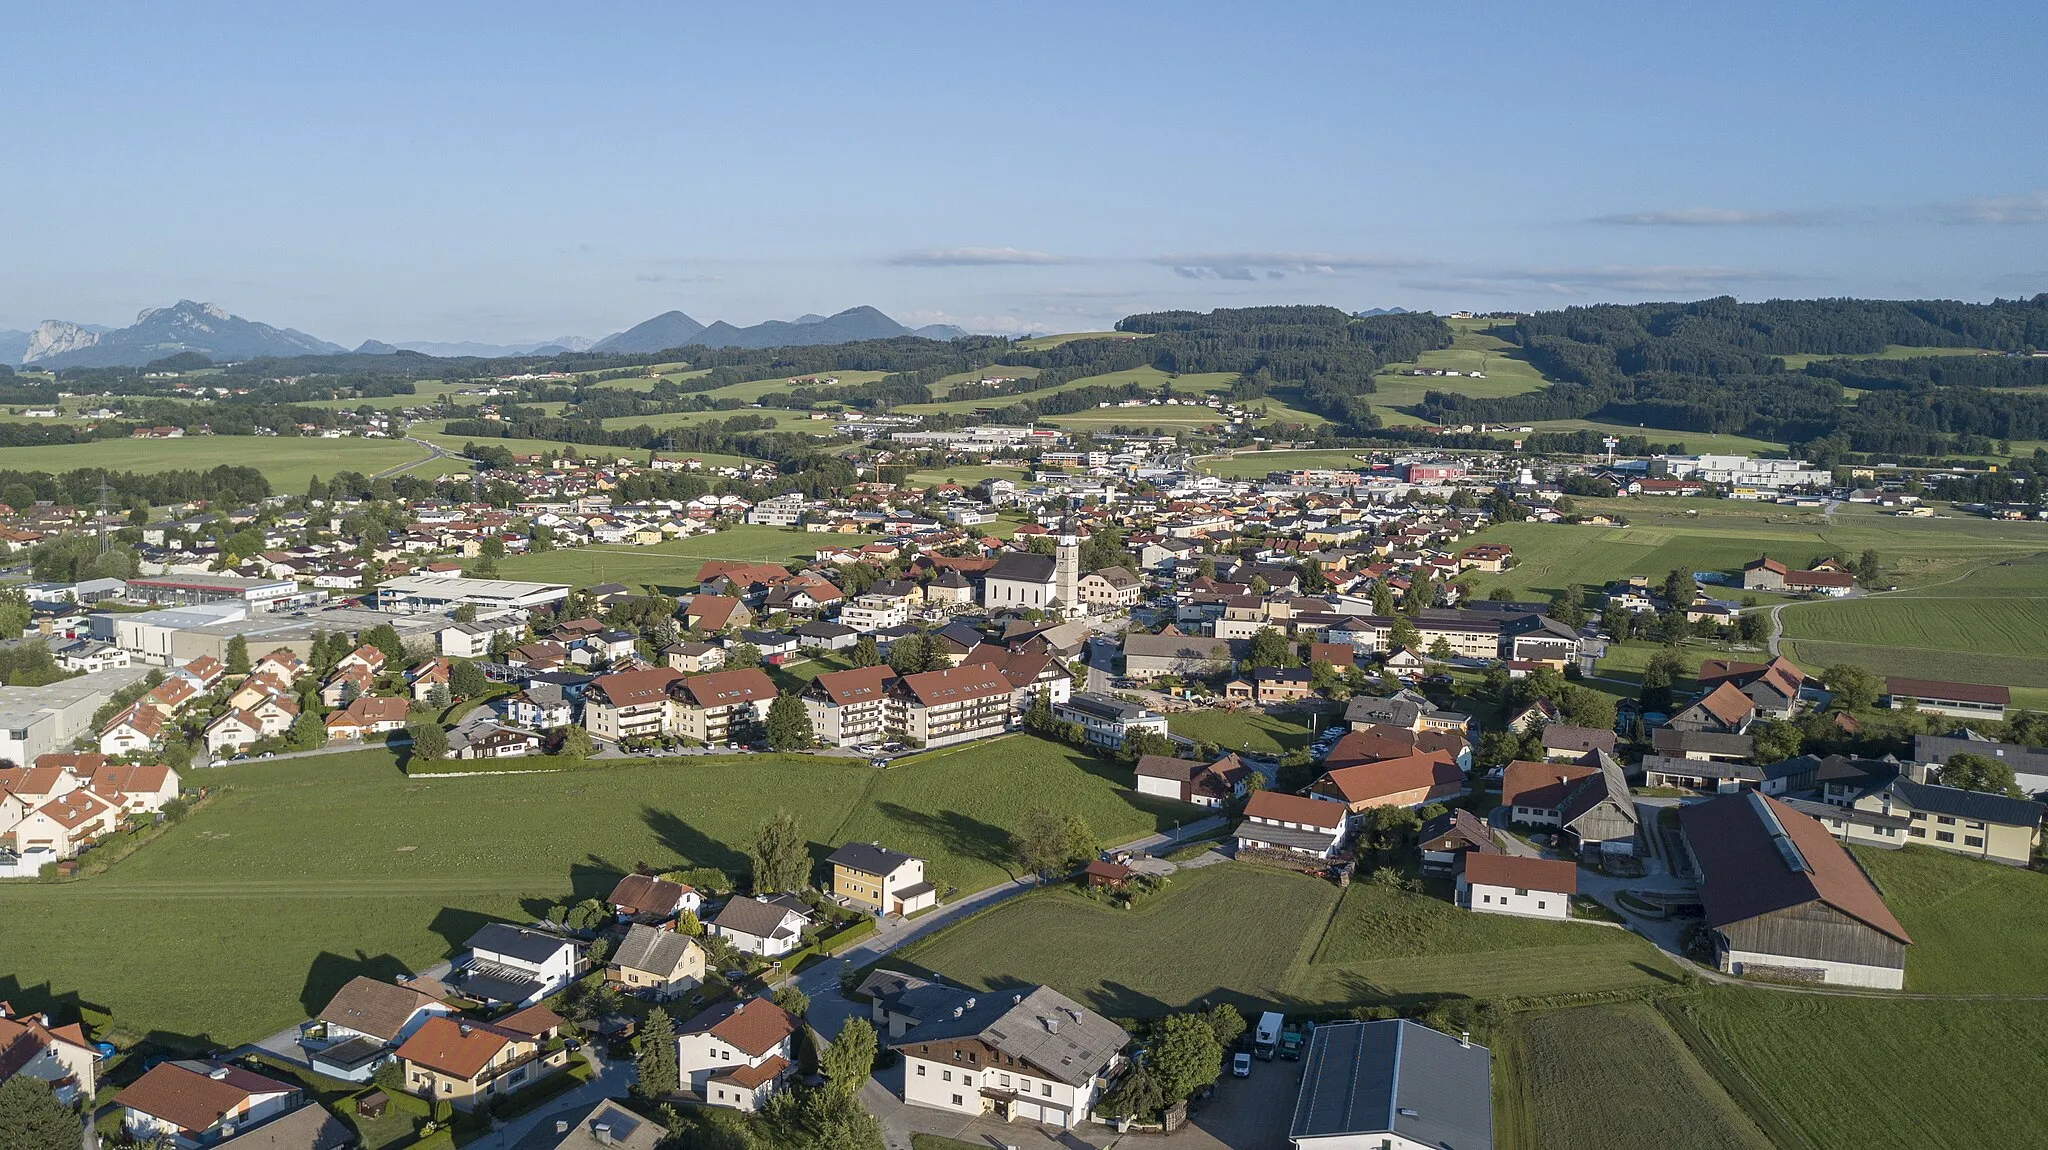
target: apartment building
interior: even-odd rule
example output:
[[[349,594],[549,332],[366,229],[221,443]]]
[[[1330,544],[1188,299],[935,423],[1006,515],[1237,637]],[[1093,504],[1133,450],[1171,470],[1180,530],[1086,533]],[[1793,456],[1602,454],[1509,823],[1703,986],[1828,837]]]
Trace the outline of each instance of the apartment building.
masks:
[[[1011,684],[1001,672],[989,665],[967,665],[899,677],[891,686],[890,693],[901,714],[903,732],[927,747],[944,746],[1003,732],[1011,718]]]
[[[757,667],[711,673],[683,678],[671,686],[674,734],[711,744],[727,742],[736,722],[743,727],[764,722],[777,691],[765,672]]]
[[[890,728],[893,709],[889,686],[896,676],[889,666],[878,666],[819,674],[805,689],[801,696],[810,718],[814,736],[822,743],[832,746],[847,746],[881,740]]]
[[[594,738],[615,742],[658,737],[672,732],[670,688],[685,677],[671,668],[650,668],[601,676],[590,683],[585,692],[584,723]]]

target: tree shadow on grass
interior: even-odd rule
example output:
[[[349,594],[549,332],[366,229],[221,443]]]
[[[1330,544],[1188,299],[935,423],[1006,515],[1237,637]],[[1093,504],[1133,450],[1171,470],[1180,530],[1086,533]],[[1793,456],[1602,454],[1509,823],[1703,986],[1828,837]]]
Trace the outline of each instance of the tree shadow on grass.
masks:
[[[484,926],[500,920],[492,916],[463,908],[444,907],[435,917],[429,928],[434,933],[443,939],[450,954],[463,950],[469,939]]]
[[[1018,877],[1013,865],[1010,832],[1006,829],[974,818],[957,811],[928,812],[914,810],[894,802],[879,802],[875,807],[884,817],[914,833],[922,834],[937,841],[948,854],[981,862],[1001,868],[1012,878]]]
[[[747,855],[695,828],[673,813],[646,807],[641,812],[642,821],[655,833],[658,843],[681,858],[686,866],[711,867],[735,877],[751,873],[752,865]]]
[[[325,1008],[340,988],[357,976],[361,976],[391,983],[401,976],[413,973],[402,961],[388,954],[371,957],[359,949],[353,957],[327,952],[320,953],[312,962],[299,1001],[309,1018]]]
[[[54,1024],[61,1025],[85,1019],[88,1014],[105,1016],[110,1013],[107,1008],[83,1000],[76,991],[56,992],[48,981],[35,985],[23,985],[15,975],[0,975],[0,1001],[9,1004],[18,1015],[48,1014]]]

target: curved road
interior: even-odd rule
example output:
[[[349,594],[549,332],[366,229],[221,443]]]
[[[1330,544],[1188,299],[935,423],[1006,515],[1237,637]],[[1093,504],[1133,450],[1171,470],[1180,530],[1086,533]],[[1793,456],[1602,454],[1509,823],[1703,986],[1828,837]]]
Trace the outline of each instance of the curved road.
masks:
[[[411,436],[406,436],[405,441],[414,443],[428,449],[429,455],[389,468],[374,474],[371,478],[377,479],[392,477],[432,461],[443,458],[468,458],[445,449],[438,444]]]

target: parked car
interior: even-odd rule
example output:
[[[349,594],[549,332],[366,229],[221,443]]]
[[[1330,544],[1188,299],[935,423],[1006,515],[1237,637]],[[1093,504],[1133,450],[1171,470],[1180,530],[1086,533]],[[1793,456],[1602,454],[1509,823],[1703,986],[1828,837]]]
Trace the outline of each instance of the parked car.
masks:
[[[1245,1078],[1250,1076],[1252,1068],[1252,1056],[1246,1052],[1238,1052],[1232,1057],[1231,1071],[1234,1077]]]

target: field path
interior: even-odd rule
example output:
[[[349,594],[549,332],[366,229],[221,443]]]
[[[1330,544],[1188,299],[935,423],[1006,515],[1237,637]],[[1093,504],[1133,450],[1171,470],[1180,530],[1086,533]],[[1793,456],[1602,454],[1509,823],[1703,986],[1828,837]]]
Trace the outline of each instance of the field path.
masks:
[[[1914,594],[1958,582],[1988,568],[2016,561],[2014,556],[2003,556],[1986,560],[1946,579],[1915,587],[1863,593],[1852,593],[1844,597],[1775,604],[1769,608],[1771,628],[1767,643],[1768,653],[1775,658],[1779,655],[1783,629],[1781,614],[1786,608],[1799,606],[1820,607],[1835,603],[1882,598],[1912,599],[1924,596]],[[2016,558],[2022,560],[2035,558],[2048,552],[2034,552]]]

